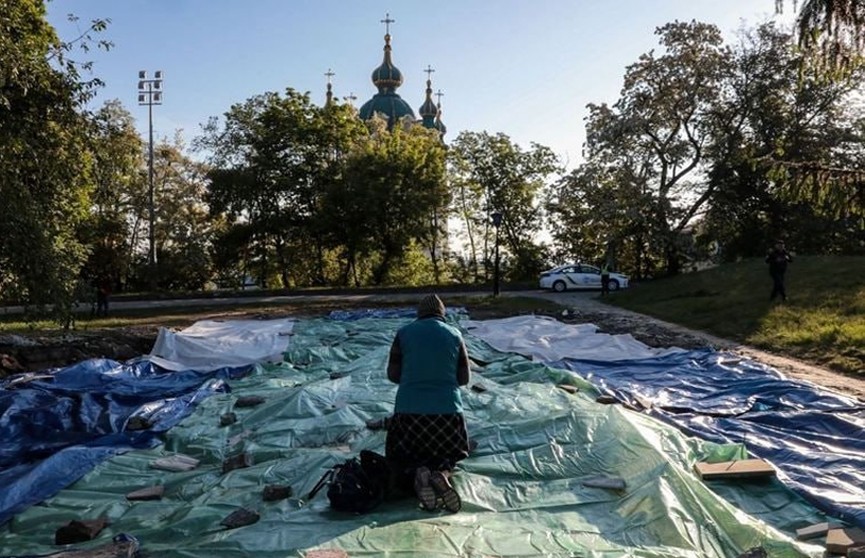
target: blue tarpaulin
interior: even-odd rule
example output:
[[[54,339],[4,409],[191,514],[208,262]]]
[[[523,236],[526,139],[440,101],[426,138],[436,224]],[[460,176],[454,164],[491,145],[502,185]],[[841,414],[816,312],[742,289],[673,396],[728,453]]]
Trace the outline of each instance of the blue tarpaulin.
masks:
[[[676,426],[685,432],[713,442],[744,442],[752,454],[772,462],[784,482],[824,511],[843,520],[865,527],[865,406],[861,401],[832,392],[806,382],[787,379],[771,368],[733,354],[698,350],[651,359],[611,362],[566,359],[551,365],[575,371],[622,402]]]
[[[226,368],[205,372],[187,370],[178,372],[167,371],[147,361],[124,364],[105,359],[92,359],[55,371],[47,378],[21,383],[12,378],[0,383],[0,521],[0,525],[29,506],[42,501],[74,482],[106,458],[129,449],[155,446],[157,433],[166,431],[188,416],[197,403],[211,394],[229,390],[224,380],[243,377],[252,367]],[[144,429],[126,430],[131,416],[141,417]]]

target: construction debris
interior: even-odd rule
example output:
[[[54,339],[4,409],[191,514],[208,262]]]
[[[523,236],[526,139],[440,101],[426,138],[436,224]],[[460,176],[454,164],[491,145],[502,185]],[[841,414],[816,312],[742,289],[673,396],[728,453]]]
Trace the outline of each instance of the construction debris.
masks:
[[[224,414],[220,416],[220,426],[228,426],[237,422],[237,418],[236,413],[230,412]]]

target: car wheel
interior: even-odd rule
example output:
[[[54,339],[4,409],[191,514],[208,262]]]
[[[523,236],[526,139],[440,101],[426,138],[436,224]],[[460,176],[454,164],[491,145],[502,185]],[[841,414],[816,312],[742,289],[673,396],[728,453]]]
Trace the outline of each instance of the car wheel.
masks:
[[[608,287],[610,291],[615,291],[619,290],[620,286],[619,282],[615,279],[611,279],[610,281],[609,279]]]
[[[565,282],[561,280],[558,280],[554,282],[552,286],[554,291],[559,292],[563,292],[566,290],[566,286]]]

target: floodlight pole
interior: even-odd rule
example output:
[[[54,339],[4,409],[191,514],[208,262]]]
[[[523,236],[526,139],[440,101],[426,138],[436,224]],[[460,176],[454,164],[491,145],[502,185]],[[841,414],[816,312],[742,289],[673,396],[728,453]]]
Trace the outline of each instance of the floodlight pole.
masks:
[[[156,267],[157,259],[155,241],[155,211],[154,188],[154,149],[152,109],[153,105],[152,100],[152,82],[148,82],[148,110],[149,132],[148,173],[149,193],[148,192],[149,206],[149,279],[150,291],[153,292],[156,286]]]
[[[149,216],[149,249],[148,258],[149,290],[156,291],[156,271],[157,257],[155,237],[155,201],[154,168],[153,109],[153,104],[161,104],[163,74],[161,70],[155,72],[153,79],[148,79],[146,71],[139,71],[138,94],[139,105],[148,105],[148,194]]]

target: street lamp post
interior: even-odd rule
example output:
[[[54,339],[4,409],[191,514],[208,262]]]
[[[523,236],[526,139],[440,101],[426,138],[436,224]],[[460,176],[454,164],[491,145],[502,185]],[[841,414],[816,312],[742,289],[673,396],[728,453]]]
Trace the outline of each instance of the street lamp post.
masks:
[[[503,212],[496,212],[491,215],[493,224],[496,230],[495,239],[494,266],[494,283],[493,296],[499,296],[500,292],[500,267],[499,244],[499,231],[503,216]]]
[[[148,160],[148,192],[149,214],[149,279],[151,291],[155,290],[156,268],[157,257],[155,243],[155,214],[154,191],[154,154],[152,106],[162,104],[163,80],[163,74],[162,70],[156,70],[152,79],[148,79],[146,71],[138,71],[138,104],[148,106],[149,141]]]

